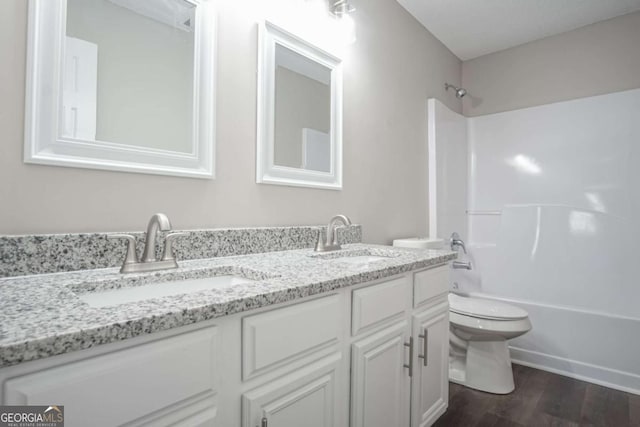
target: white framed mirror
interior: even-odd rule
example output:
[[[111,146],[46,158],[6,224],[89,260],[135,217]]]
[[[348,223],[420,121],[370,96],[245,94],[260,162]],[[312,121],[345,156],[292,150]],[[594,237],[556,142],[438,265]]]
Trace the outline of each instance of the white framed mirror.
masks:
[[[256,180],[260,183],[320,188],[338,190],[342,189],[342,64],[339,58],[268,22],[263,22],[259,30],[258,69],[258,114]]]
[[[28,163],[213,179],[215,163],[215,38],[215,17],[211,0],[29,0],[29,16],[24,161]]]

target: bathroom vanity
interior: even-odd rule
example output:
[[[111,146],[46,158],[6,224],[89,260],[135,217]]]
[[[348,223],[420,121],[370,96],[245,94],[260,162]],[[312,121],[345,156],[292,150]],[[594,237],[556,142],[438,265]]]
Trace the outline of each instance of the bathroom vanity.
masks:
[[[429,426],[446,410],[448,397],[448,262],[456,256],[452,252],[403,249],[350,243],[341,250],[322,254],[305,249],[181,262],[179,270],[121,275],[114,268],[0,279],[1,316],[0,357],[1,404],[9,405],[40,404],[64,405],[67,426],[161,426],[280,427],[319,426]],[[144,298],[130,290],[149,289],[158,286],[166,293]],[[172,287],[186,285],[177,295]],[[202,287],[210,279],[216,284]]]

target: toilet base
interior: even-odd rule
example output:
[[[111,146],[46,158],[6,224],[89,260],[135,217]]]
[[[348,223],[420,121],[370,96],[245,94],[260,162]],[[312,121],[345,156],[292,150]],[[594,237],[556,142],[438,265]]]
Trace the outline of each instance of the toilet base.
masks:
[[[469,341],[467,348],[463,351],[452,343],[452,347],[450,355],[449,372],[449,378],[451,382],[482,391],[497,394],[507,394],[512,392],[515,387],[509,350],[506,339],[497,341]]]

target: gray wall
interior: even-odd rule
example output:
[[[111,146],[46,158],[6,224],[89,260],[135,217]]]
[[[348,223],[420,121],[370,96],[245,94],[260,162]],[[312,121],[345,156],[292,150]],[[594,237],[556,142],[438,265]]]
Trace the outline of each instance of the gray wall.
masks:
[[[631,89],[640,87],[640,12],[597,23],[568,32],[463,62],[463,86],[469,90],[470,96],[464,99],[464,115],[475,116],[584,97]]]
[[[217,176],[214,181],[32,165],[26,165],[22,162],[27,2],[23,0],[3,0],[0,4],[0,85],[0,234],[102,231],[143,229],[149,216],[156,211],[168,213],[176,228],[254,225],[323,224],[336,212],[346,213],[363,226],[364,240],[370,242],[389,242],[393,237],[427,234],[427,147],[426,99],[436,96],[458,112],[462,109],[459,101],[444,92],[443,82],[461,83],[461,62],[429,33],[394,0],[356,1],[357,42],[349,48],[344,60],[344,191],[334,191],[259,185],[255,183],[256,74],[257,14],[264,0],[216,0],[218,11]]]

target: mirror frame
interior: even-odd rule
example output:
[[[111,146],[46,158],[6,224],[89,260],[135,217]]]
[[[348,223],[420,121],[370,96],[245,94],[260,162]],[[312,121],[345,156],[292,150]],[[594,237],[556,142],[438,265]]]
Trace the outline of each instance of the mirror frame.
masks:
[[[26,163],[188,177],[210,179],[215,177],[215,16],[212,2],[207,0],[183,0],[196,6],[194,40],[194,66],[192,136],[192,151],[187,153],[129,145],[105,141],[91,141],[62,137],[58,132],[60,121],[64,50],[65,46],[67,0],[29,0],[27,64],[26,73],[24,159]]]
[[[257,132],[256,173],[256,183],[341,190],[342,186],[342,61],[335,56],[290,33],[268,21],[259,24],[258,63]],[[330,106],[331,104],[330,121],[331,168],[329,172],[315,171],[275,165],[275,53],[277,44],[287,48],[331,70]]]

